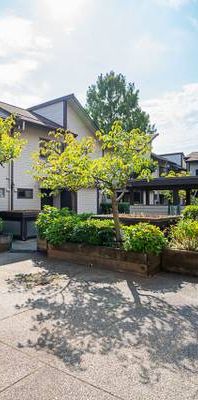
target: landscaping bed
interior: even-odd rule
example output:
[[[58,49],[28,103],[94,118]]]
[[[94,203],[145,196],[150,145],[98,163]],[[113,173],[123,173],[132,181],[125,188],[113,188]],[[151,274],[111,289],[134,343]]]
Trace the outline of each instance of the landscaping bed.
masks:
[[[51,258],[61,259],[62,260],[79,264],[84,264],[91,267],[95,267],[95,266],[118,271],[127,271],[134,272],[140,275],[145,276],[150,276],[154,274],[160,270],[161,257],[158,255],[154,255],[143,253],[138,253],[130,251],[126,251],[116,248],[112,248],[101,246],[93,246],[85,244],[67,243],[61,246],[56,246],[48,245],[48,256]]]
[[[162,261],[161,265],[163,270],[168,272],[172,272],[185,274],[194,276],[198,276],[198,252],[194,251],[185,250],[169,249],[165,249],[162,254]]]

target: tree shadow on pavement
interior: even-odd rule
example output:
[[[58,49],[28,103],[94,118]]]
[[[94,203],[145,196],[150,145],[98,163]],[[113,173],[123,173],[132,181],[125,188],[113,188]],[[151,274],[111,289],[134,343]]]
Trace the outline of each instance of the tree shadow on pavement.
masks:
[[[148,383],[155,372],[158,380],[159,369],[163,367],[173,371],[180,370],[195,374],[198,357],[197,338],[197,310],[195,306],[183,304],[174,304],[167,300],[165,294],[178,292],[189,280],[176,277],[169,278],[157,276],[150,279],[138,278],[130,275],[105,271],[78,266],[76,268],[58,263],[50,263],[42,260],[39,265],[43,262],[43,267],[49,273],[54,273],[54,269],[64,277],[61,285],[47,285],[38,289],[36,297],[32,295],[25,304],[20,305],[21,309],[26,308],[34,310],[30,334],[26,341],[18,343],[19,347],[29,347],[46,351],[64,362],[64,364],[73,368],[82,369],[87,367],[82,362],[88,354],[93,355],[97,354],[104,355],[112,353],[120,359],[121,355],[126,358],[126,362],[136,363],[139,371],[140,380],[144,383]],[[128,351],[131,359],[127,361]]]

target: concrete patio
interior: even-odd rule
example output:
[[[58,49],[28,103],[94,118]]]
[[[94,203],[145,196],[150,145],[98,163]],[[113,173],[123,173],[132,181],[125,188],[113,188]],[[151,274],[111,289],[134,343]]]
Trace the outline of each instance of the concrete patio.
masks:
[[[198,279],[162,273],[150,279],[143,279],[135,276],[99,270],[48,260],[39,256],[35,253],[5,253],[0,255],[0,400],[36,400],[60,400],[64,399],[103,400],[119,399],[126,400],[194,400],[198,398],[198,336]],[[22,274],[43,272],[47,273],[47,277],[55,277],[51,283],[37,284],[37,281],[30,285],[20,281]]]

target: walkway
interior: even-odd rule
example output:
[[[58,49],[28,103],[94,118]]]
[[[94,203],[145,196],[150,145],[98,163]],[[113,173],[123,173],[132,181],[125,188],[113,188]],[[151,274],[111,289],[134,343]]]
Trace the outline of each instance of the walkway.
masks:
[[[198,398],[197,371],[198,354],[197,345],[197,327],[198,286],[196,280],[174,275],[160,275],[150,279],[141,279],[131,275],[109,272],[47,260],[34,254],[6,253],[0,257],[0,400],[61,400],[65,399],[74,400],[194,400]],[[36,275],[25,275],[32,273]]]

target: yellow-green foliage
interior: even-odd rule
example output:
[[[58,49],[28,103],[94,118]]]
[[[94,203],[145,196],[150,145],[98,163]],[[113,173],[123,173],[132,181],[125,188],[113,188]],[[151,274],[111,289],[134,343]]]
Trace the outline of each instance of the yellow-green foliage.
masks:
[[[0,165],[2,166],[11,160],[16,158],[20,156],[22,149],[25,144],[24,140],[20,138],[20,132],[18,132],[14,130],[15,122],[13,117],[8,117],[8,118],[4,120],[0,117]]]

